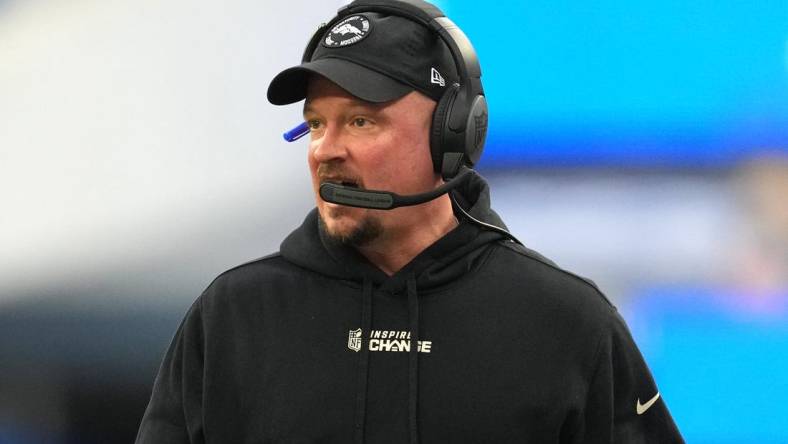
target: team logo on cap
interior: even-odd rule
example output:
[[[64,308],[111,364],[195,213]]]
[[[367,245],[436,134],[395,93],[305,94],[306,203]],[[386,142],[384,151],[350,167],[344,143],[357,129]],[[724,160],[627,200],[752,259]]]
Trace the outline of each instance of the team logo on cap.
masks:
[[[355,15],[344,19],[334,26],[326,35],[323,44],[328,47],[342,47],[354,44],[361,40],[369,34],[370,26],[370,22],[366,17],[359,15]]]

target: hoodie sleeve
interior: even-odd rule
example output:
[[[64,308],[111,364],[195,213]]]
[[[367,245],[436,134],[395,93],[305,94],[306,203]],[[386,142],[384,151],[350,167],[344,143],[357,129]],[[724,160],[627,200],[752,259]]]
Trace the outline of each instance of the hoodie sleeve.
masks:
[[[171,444],[189,443],[194,444],[204,444],[202,414],[203,344],[203,332],[201,302],[203,297],[197,299],[185,316],[172,341],[161,365],[153,387],[152,395],[139,428],[135,443],[140,444],[166,443]]]
[[[598,346],[596,368],[591,379],[584,412],[584,421],[573,442],[581,443],[671,444],[684,442],[654,381],[652,376],[625,323],[618,313],[614,312],[608,329],[603,333]]]

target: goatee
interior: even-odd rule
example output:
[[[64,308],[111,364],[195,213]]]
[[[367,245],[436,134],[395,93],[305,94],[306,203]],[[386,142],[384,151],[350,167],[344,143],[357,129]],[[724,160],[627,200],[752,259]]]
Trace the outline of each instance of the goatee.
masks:
[[[371,242],[379,237],[383,232],[383,227],[379,220],[371,217],[364,217],[356,228],[348,233],[339,233],[333,232],[329,229],[321,215],[318,213],[318,219],[319,229],[326,235],[329,240],[345,246],[360,247],[367,245]]]

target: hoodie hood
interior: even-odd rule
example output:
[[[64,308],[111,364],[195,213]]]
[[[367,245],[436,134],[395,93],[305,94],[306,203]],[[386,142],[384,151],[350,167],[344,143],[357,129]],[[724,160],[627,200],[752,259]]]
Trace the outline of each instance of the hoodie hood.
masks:
[[[361,282],[368,279],[383,290],[397,290],[405,287],[405,276],[414,275],[420,291],[447,284],[468,272],[485,245],[505,237],[501,234],[481,228],[465,218],[455,207],[455,213],[461,224],[424,250],[394,275],[389,276],[372,264],[352,247],[340,244],[325,235],[316,207],[306,217],[302,225],[290,234],[281,244],[280,251],[283,257],[290,262],[302,267],[334,278]],[[489,185],[479,174],[474,172],[464,184],[452,192],[454,205],[459,205],[474,218],[491,225],[506,228],[499,216],[490,207]]]

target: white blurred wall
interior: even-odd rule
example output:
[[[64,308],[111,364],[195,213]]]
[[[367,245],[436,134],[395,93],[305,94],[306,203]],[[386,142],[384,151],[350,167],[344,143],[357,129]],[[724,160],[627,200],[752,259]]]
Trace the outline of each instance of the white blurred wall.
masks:
[[[288,146],[280,135],[300,119],[300,105],[273,107],[265,99],[268,82],[279,70],[297,63],[312,30],[335,11],[340,2],[292,1],[288,2],[173,0],[37,0],[0,3],[0,282],[0,303],[50,293],[63,286],[87,287],[107,276],[133,273],[161,275],[147,280],[151,290],[176,279],[198,279],[194,286],[204,286],[208,277],[237,262],[273,251],[311,205],[304,140]],[[143,278],[139,298],[160,299],[147,289]]]

